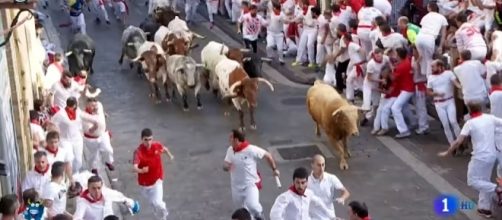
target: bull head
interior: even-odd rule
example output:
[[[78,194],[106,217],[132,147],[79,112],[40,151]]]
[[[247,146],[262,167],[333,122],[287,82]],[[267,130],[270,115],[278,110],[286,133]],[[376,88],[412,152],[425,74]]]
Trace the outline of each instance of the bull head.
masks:
[[[223,98],[234,98],[239,96],[243,96],[247,101],[251,108],[252,107],[257,107],[257,101],[258,82],[262,82],[268,85],[272,92],[273,90],[274,92],[274,88],[272,84],[267,80],[263,78],[259,77],[257,78],[245,78],[241,80],[234,83],[229,89],[231,94]]]
[[[332,115],[333,123],[334,123],[339,126],[345,128],[348,135],[358,136],[359,134],[358,126],[359,124],[360,115],[361,109],[356,106],[348,104],[342,106],[333,112]]]

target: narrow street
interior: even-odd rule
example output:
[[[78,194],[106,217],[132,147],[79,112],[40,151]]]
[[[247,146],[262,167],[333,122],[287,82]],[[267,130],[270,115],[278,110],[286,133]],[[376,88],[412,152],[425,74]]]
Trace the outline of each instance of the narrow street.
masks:
[[[325,138],[317,138],[314,132],[314,125],[305,107],[305,96],[308,86],[290,82],[270,65],[263,65],[264,77],[270,79],[276,89],[273,93],[265,86],[260,84],[258,106],[256,113],[257,130],[246,130],[249,141],[278,155],[283,189],[277,189],[272,174],[265,161],[260,165],[264,187],[260,194],[260,199],[267,217],[275,198],[291,184],[293,170],[300,165],[310,169],[309,157],[316,153],[323,153],[327,158],[327,171],[336,174],[351,193],[349,200],[363,201],[368,205],[371,217],[375,219],[395,220],[399,219],[412,220],[439,219],[434,212],[433,201],[440,193],[449,193],[467,199],[477,198],[475,192],[465,184],[468,157],[439,159],[435,154],[447,147],[439,122],[431,119],[431,133],[427,136],[414,135],[411,139],[395,141],[392,137],[375,137],[369,134],[370,127],[360,127],[360,136],[353,138],[350,142],[352,157],[349,161],[349,171],[339,171],[338,161]],[[148,97],[148,85],[144,78],[139,78],[134,69],[130,70],[125,62],[121,67],[117,62],[120,55],[122,30],[109,9],[112,25],[94,23],[95,15],[86,11],[87,33],[95,40],[97,49],[94,64],[95,73],[90,77],[92,85],[104,91],[100,97],[109,116],[107,125],[113,134],[112,143],[114,147],[117,169],[109,174],[113,187],[140,201],[143,209],[137,216],[126,216],[125,219],[154,219],[152,209],[140,193],[135,174],[131,172],[133,152],[140,141],[140,131],[147,127],[153,129],[154,137],[169,147],[175,156],[175,161],[165,161],[166,178],[164,184],[164,197],[170,212],[171,219],[180,220],[227,220],[235,208],[232,204],[230,189],[230,176],[221,169],[228,144],[229,131],[238,125],[237,112],[233,111],[229,117],[224,116],[224,103],[203,88],[202,97],[203,110],[197,110],[193,93],[189,94],[190,112],[183,112],[179,98],[171,103],[154,104]],[[197,42],[201,45],[190,53],[196,61],[200,61],[200,50],[209,41],[223,42],[230,46],[240,46],[238,42],[217,27],[209,31],[207,19],[199,14],[196,26],[190,26],[192,30],[207,37]],[[66,47],[71,35],[69,29],[56,27],[68,20],[53,3],[45,13],[49,14],[61,37],[62,47]],[[147,9],[142,1],[129,1],[130,13],[128,23],[137,26],[145,18]],[[449,219],[478,219],[474,211],[467,211]],[[347,206],[335,204],[337,216],[347,219]],[[223,25],[229,28],[227,23],[217,25]],[[205,4],[198,7],[205,9]]]

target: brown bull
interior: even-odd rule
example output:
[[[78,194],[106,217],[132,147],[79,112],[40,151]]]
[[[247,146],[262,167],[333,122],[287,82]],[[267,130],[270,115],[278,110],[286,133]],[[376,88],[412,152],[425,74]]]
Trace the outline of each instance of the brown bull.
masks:
[[[134,59],[133,62],[140,62],[144,70],[146,77],[149,82],[150,95],[149,96],[154,99],[156,103],[160,103],[161,96],[159,88],[157,84],[157,80],[160,79],[164,87],[167,101],[171,99],[168,90],[168,79],[166,71],[166,59],[164,55],[164,51],[162,49],[159,45],[152,42],[147,41],[140,47],[139,52],[139,56]]]
[[[333,87],[318,80],[317,80],[312,87],[308,89],[306,100],[307,107],[310,114],[315,123],[315,132],[317,136],[321,136],[320,128],[323,129],[333,147],[337,150],[340,161],[339,167],[343,170],[348,169],[348,165],[347,160],[351,155],[347,145],[349,137],[358,135],[359,133],[358,127],[359,121],[359,108],[348,103]]]
[[[188,56],[190,50],[198,46],[199,45],[193,45],[191,41],[187,41],[183,38],[173,33],[171,33],[166,36],[162,42],[161,47],[165,50],[166,54],[171,55],[176,55],[174,54]]]

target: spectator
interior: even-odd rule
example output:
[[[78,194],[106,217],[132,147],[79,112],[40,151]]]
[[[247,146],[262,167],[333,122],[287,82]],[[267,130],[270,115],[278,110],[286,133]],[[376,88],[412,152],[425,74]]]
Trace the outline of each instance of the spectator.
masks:
[[[20,204],[18,200],[17,195],[13,194],[9,194],[4,196],[0,199],[0,219],[4,219],[6,220],[11,219],[15,219],[17,214],[17,212],[20,206]]]
[[[241,209],[237,209],[232,215],[232,220],[252,220],[250,212],[247,209],[243,208],[239,208]]]
[[[367,207],[365,203],[362,203],[358,201],[353,201],[348,204],[349,208],[350,206],[349,213],[349,220],[370,220],[370,219]]]
[[[25,219],[42,220],[47,218],[47,213],[45,210],[45,208],[41,203],[39,196],[39,193],[34,189],[32,188],[27,190],[23,191],[23,206],[20,212],[24,218]]]

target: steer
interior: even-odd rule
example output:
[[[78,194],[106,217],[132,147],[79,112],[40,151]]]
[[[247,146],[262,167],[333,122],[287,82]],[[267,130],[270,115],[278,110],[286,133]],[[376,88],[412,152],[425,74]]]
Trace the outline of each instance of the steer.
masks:
[[[161,96],[159,88],[157,84],[157,80],[160,79],[162,84],[164,85],[166,96],[167,101],[170,101],[170,96],[167,87],[168,81],[168,77],[166,71],[166,59],[163,51],[160,45],[153,42],[147,41],[139,48],[138,53],[140,55],[133,60],[135,62],[140,61],[144,70],[146,78],[147,78],[150,84],[150,97],[154,98],[156,103],[160,103]]]
[[[254,78],[250,78],[238,62],[224,57],[216,66],[215,71],[218,78],[220,91],[222,93],[223,99],[231,99],[234,106],[239,111],[240,127],[241,131],[245,130],[244,121],[244,114],[242,108],[242,103],[247,102],[249,108],[250,114],[251,129],[256,129],[256,124],[254,118],[254,110],[257,106],[257,100],[258,82],[263,82],[267,84],[273,92],[274,90],[273,85],[267,80],[260,77]]]
[[[315,124],[315,132],[317,136],[321,136],[320,128],[322,128],[328,137],[331,144],[337,151],[340,158],[340,169],[344,170],[348,169],[347,159],[351,156],[347,143],[350,136],[355,136],[359,135],[358,125],[359,117],[359,108],[350,104],[330,85],[326,84],[319,80],[317,80],[311,88],[307,91],[306,104],[309,112]]]
[[[140,28],[133,26],[129,26],[128,28],[124,30],[121,41],[122,43],[122,50],[121,55],[119,60],[119,64],[122,64],[124,56],[129,59],[131,60],[137,57],[138,57],[138,51],[142,45],[146,42],[146,35]],[[141,75],[141,65],[137,65],[137,73]],[[133,67],[133,61],[132,63],[131,61],[129,65],[132,70]]]
[[[70,72],[75,75],[84,70],[90,72],[91,74],[94,72],[93,67],[93,61],[95,54],[95,46],[94,42],[90,37],[86,35],[81,33],[77,33],[70,42],[67,48],[66,56],[68,61],[69,67]]]
[[[146,35],[147,42],[148,41],[154,41],[154,35],[160,27],[161,25],[156,22],[151,16],[148,16],[140,25],[139,27],[143,30]]]
[[[194,59],[188,56],[180,55],[172,55],[167,58],[166,62],[166,66],[167,71],[170,81],[175,83],[178,93],[182,96],[183,100],[183,110],[188,112],[189,108],[187,101],[187,93],[189,89],[194,89],[194,93],[196,98],[197,103],[197,107],[199,110],[202,109],[199,92],[202,84],[200,77],[200,73],[197,69],[197,67],[202,67],[202,65],[196,63]]]

